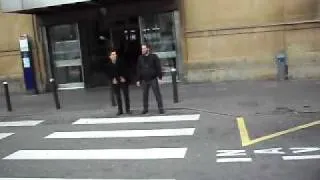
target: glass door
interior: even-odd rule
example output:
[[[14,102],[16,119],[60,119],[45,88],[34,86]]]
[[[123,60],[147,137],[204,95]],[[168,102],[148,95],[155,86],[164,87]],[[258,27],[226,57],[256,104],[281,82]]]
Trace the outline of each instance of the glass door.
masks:
[[[79,33],[77,24],[70,24],[64,25],[53,26],[49,28],[49,36],[51,59],[54,68],[53,71],[55,78],[58,84],[59,89],[73,89],[84,88],[83,68],[82,63],[81,51]]]
[[[151,46],[152,53],[154,53],[158,55],[161,61],[164,76],[162,82],[171,82],[171,68],[177,68],[178,50],[176,33],[176,29],[174,12],[165,12],[167,13],[153,14],[155,15],[144,16],[139,18],[140,27],[141,39],[142,44],[147,44]]]

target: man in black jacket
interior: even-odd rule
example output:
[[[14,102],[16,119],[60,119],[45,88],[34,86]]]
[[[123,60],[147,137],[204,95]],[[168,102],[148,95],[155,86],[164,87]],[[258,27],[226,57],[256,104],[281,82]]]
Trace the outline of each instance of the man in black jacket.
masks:
[[[138,79],[137,84],[138,88],[141,84],[142,85],[143,93],[143,109],[144,107],[142,114],[147,114],[148,112],[148,104],[149,92],[150,86],[151,86],[157,101],[160,114],[164,114],[164,111],[162,97],[159,86],[159,83],[157,78],[162,79],[162,72],[160,60],[156,54],[151,54],[150,51],[149,47],[146,45],[142,45],[142,55],[139,57],[137,67],[137,75]]]
[[[118,111],[117,115],[119,115],[123,114],[121,91],[122,89],[125,99],[126,114],[131,114],[130,108],[129,89],[128,75],[128,71],[125,65],[124,61],[118,58],[117,54],[115,50],[110,51],[110,52],[107,64],[106,72],[110,79],[112,83],[112,87],[114,92],[116,96],[118,107]]]

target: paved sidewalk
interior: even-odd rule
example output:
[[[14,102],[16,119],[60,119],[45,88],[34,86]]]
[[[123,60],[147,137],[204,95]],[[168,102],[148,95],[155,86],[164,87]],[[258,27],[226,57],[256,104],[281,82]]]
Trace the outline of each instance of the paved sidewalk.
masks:
[[[285,81],[281,82],[271,81],[234,81],[236,82],[213,83],[191,84],[179,84],[179,93],[180,103],[173,104],[172,85],[162,85],[162,92],[166,108],[170,110],[178,108],[199,111],[208,112],[219,115],[235,116],[244,115],[264,115],[277,113],[294,112],[316,112],[320,111],[320,81]],[[6,109],[4,97],[1,95],[0,108],[0,117],[8,118],[13,117],[68,113],[70,114],[104,112],[112,113],[116,112],[116,108],[112,107],[109,92],[109,88],[97,88],[95,89],[82,90],[62,91],[59,92],[62,109],[56,111],[53,99],[52,94],[42,94],[34,96],[30,95],[16,95],[12,96],[13,112],[7,112]],[[142,105],[142,94],[139,88],[131,86],[130,93],[132,108],[140,112]],[[154,96],[151,91],[150,102],[151,108],[156,109],[156,104]]]

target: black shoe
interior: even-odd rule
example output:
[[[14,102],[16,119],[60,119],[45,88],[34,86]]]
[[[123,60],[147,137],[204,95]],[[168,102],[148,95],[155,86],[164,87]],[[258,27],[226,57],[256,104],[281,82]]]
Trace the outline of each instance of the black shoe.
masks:
[[[141,114],[143,114],[143,115],[148,113],[148,110],[143,110]]]
[[[122,112],[118,112],[117,115],[118,116],[122,115],[124,113]]]
[[[165,111],[162,109],[160,109],[159,112],[159,114],[165,114]]]

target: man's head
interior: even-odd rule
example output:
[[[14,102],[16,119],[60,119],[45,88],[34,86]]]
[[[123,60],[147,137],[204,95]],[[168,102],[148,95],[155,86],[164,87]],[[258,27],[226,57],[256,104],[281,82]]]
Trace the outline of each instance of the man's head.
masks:
[[[142,54],[143,55],[148,55],[150,53],[150,49],[148,45],[144,44],[141,46]]]
[[[111,50],[109,53],[109,57],[113,63],[114,62],[117,60],[117,54],[116,50]]]

